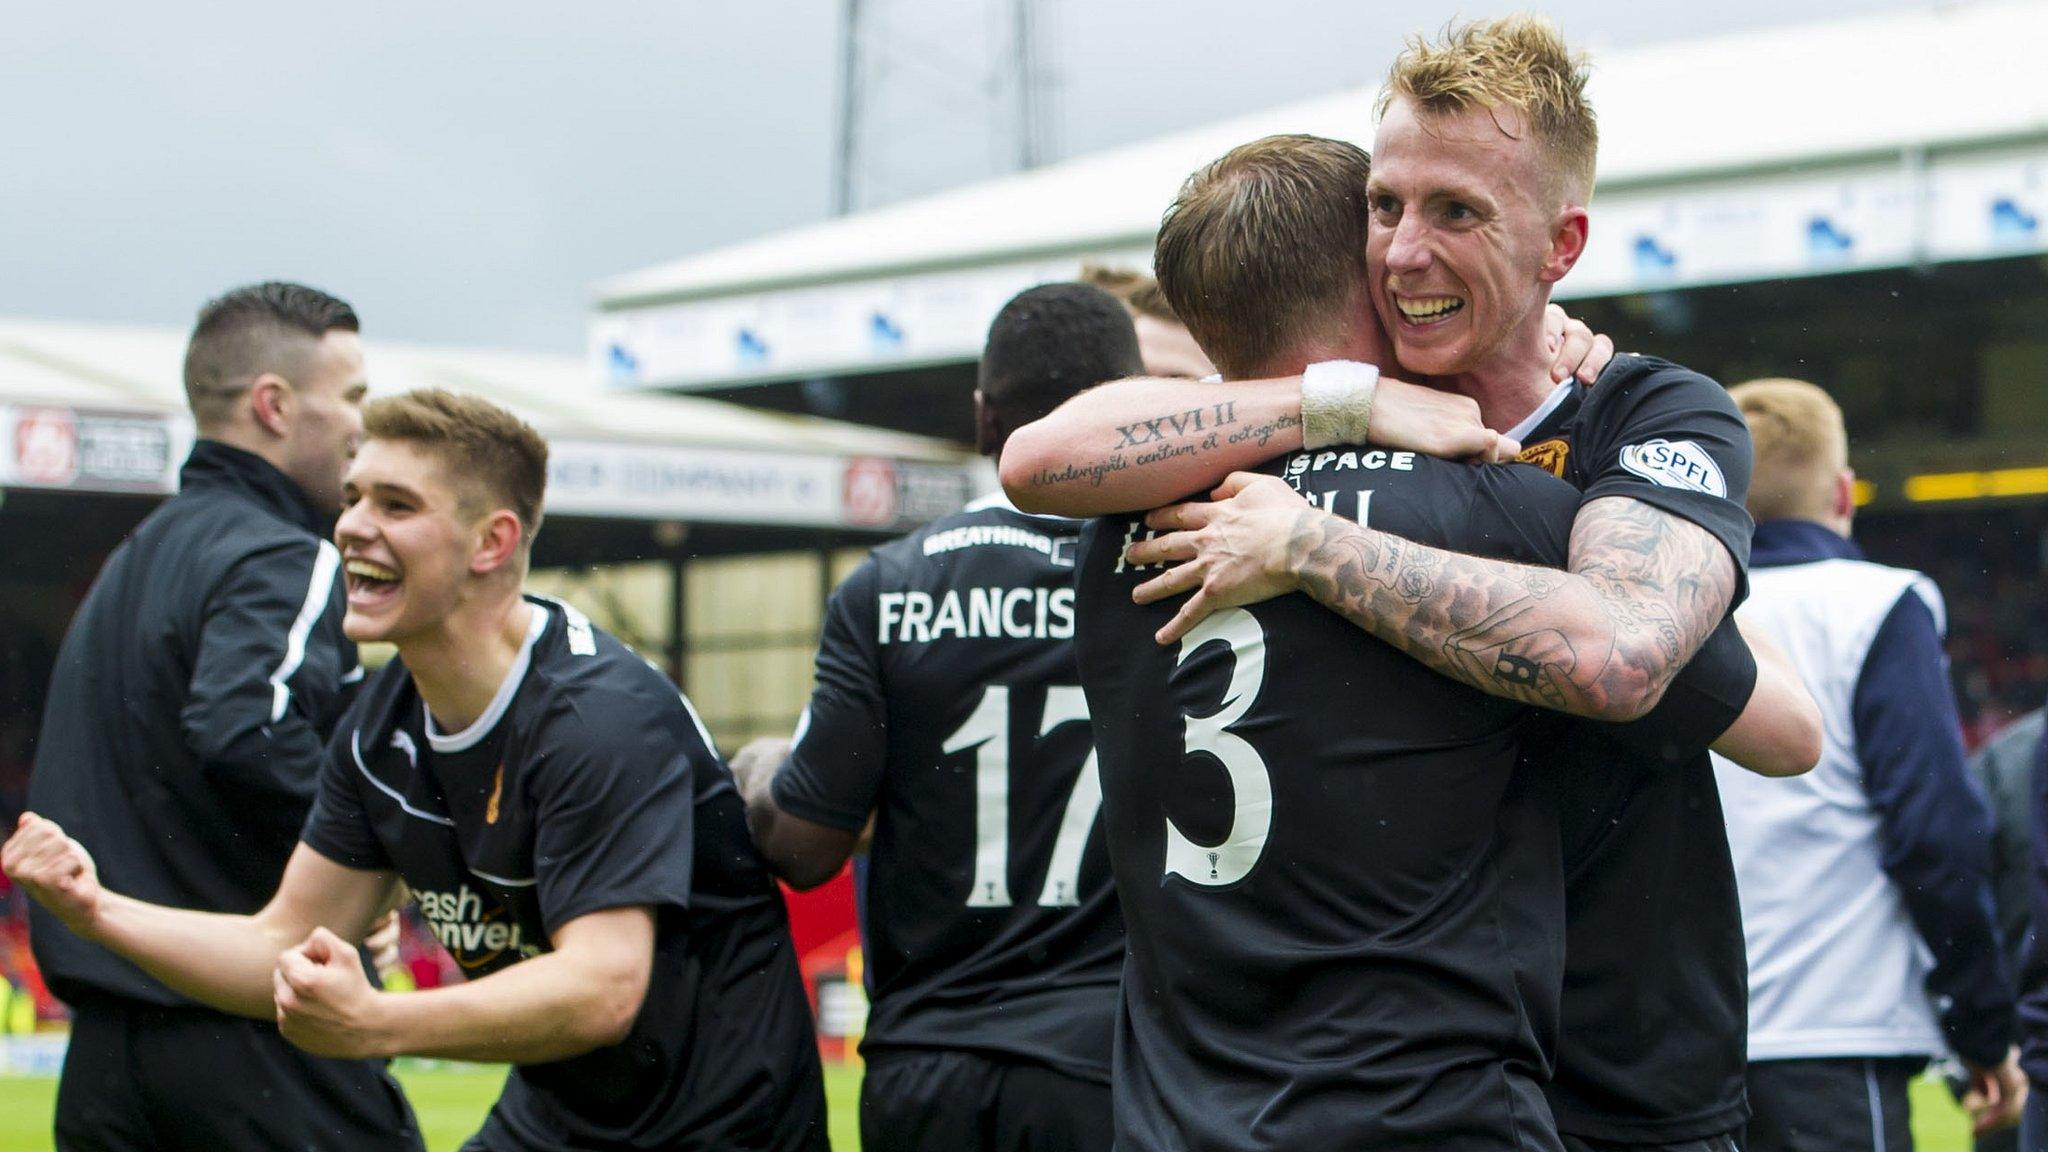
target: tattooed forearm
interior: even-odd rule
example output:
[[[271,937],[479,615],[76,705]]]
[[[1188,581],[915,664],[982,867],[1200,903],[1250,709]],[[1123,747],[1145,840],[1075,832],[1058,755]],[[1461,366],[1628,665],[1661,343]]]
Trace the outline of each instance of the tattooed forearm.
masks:
[[[1206,382],[1138,379],[1109,382],[1073,397],[1045,416],[1010,432],[1000,452],[999,473],[1007,494],[1022,510],[1071,516],[1089,516],[1153,508],[1214,487],[1234,471],[1251,468],[1300,444],[1299,385],[1292,377],[1261,381]]]
[[[1204,408],[1191,409],[1116,427],[1116,442],[1106,456],[1083,462],[1068,462],[1056,467],[1041,468],[1029,474],[1028,483],[1038,489],[1079,483],[1098,488],[1116,474],[1206,453],[1228,446],[1266,448],[1283,429],[1300,427],[1299,416],[1281,416],[1254,423],[1241,422],[1235,402],[1224,402]]]
[[[1560,574],[1446,552],[1368,529],[1321,511],[1309,511],[1298,520],[1293,553],[1302,590],[1328,608],[1442,674],[1493,695],[1578,714],[1598,713],[1582,680],[1586,669],[1604,664],[1612,641],[1591,598]]]
[[[1564,573],[1456,554],[1406,541],[1312,509],[1298,519],[1290,553],[1304,593],[1437,671],[1490,694],[1585,716],[1627,720],[1646,713],[1726,610],[1733,583],[1732,563],[1719,543],[1701,528],[1629,500],[1602,500],[1582,511],[1571,545],[1578,572]]]
[[[1616,691],[1633,690],[1655,700],[1728,613],[1735,586],[1735,565],[1724,544],[1701,526],[1632,499],[1614,497],[1594,501],[1582,508],[1575,522],[1570,547],[1573,572],[1592,583],[1623,633],[1614,680]]]

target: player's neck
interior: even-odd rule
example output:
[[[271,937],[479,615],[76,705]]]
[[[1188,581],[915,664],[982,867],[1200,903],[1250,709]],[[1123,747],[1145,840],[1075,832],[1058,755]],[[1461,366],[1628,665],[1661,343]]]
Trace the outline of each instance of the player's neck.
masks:
[[[489,708],[522,650],[533,613],[542,610],[519,597],[516,587],[509,596],[498,595],[459,604],[434,632],[407,638],[398,645],[399,653],[438,729],[456,733],[470,726]]]
[[[201,433],[201,438],[213,441],[258,457],[282,473],[288,464],[283,442],[275,437],[265,435],[245,422],[230,422],[211,426]]]
[[[1468,372],[1460,373],[1443,381],[1452,389],[1478,402],[1483,424],[1499,432],[1513,428],[1545,402],[1556,385],[1549,373],[1552,354],[1546,349],[1539,310],[1533,322],[1510,334],[1492,354]]]
[[[1307,366],[1320,362],[1335,360],[1351,360],[1376,364],[1382,359],[1391,359],[1382,354],[1376,342],[1361,334],[1342,338],[1324,339],[1306,339],[1288,348],[1280,354],[1237,375],[1226,374],[1226,380],[1266,380],[1300,375]]]

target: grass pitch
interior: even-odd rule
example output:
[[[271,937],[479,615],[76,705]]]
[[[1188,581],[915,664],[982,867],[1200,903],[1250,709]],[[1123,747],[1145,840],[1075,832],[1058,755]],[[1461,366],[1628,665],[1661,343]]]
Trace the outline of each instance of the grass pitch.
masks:
[[[476,1128],[501,1088],[503,1069],[460,1065],[413,1067],[401,1065],[398,1073],[425,1132],[430,1152],[454,1152]],[[57,1081],[43,1078],[0,1078],[0,1152],[50,1152],[50,1126]],[[1967,1152],[1970,1146],[1966,1125],[1943,1086],[1924,1077],[1913,1088],[1913,1124],[1918,1152]],[[858,1152],[857,1112],[860,1067],[827,1065],[825,1080],[831,1119],[832,1142],[836,1152]]]
[[[454,1152],[478,1127],[500,1090],[505,1074],[501,1067],[457,1065],[409,1066],[401,1062],[397,1074],[415,1110],[430,1152]],[[52,1078],[0,1078],[0,1152],[51,1152],[51,1125],[57,1082]],[[858,1152],[857,1113],[860,1067],[827,1065],[825,1079],[834,1149],[843,1152]]]

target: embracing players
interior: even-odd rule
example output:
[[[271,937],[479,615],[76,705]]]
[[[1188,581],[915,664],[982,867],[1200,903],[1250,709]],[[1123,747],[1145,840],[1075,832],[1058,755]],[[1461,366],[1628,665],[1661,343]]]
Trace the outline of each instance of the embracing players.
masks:
[[[1131,592],[1157,572],[1125,562],[1125,548],[1145,532],[1136,518],[1102,518],[1084,532],[1076,601],[1081,679],[1096,725],[1107,839],[1130,938],[1116,1042],[1116,1142],[1132,1152],[1324,1147],[1482,1150],[1559,1148],[1541,1090],[1555,1024],[1562,880],[1555,809],[1542,779],[1515,770],[1529,708],[1444,679],[1297,596],[1213,614],[1171,648],[1152,642],[1173,609],[1133,603]],[[1362,326],[1365,153],[1340,142],[1284,136],[1241,147],[1191,179],[1161,227],[1158,268],[1162,284],[1226,379],[1292,371],[1330,355],[1362,355],[1373,338]],[[1275,459],[1271,468],[1321,507],[1445,545],[1561,568],[1577,494],[1538,469],[1481,467],[1364,447]],[[1209,419],[1230,422],[1227,398]]]
[[[1532,458],[1579,489],[1568,573],[1552,575],[1425,545],[1372,527],[1303,520],[1304,502],[1279,481],[1231,477],[1218,504],[1164,508],[1148,522],[1169,535],[1134,545],[1132,561],[1180,563],[1138,593],[1147,600],[1194,592],[1159,630],[1166,642],[1192,635],[1207,614],[1299,587],[1444,676],[1495,695],[1599,719],[1636,720],[1656,704],[1738,597],[1750,526],[1740,503],[1750,467],[1747,433],[1726,394],[1709,379],[1648,357],[1618,356],[1592,389],[1551,383],[1542,324],[1550,286],[1574,264],[1586,237],[1595,134],[1580,67],[1547,24],[1513,18],[1456,28],[1441,44],[1415,44],[1397,61],[1387,90],[1367,197],[1372,221],[1363,250],[1366,291],[1405,368],[1439,377],[1491,426],[1532,442]],[[1743,1119],[1744,958],[1731,868],[1706,746],[1748,702],[1765,734],[1734,758],[1755,767],[1794,772],[1810,766],[1818,737],[1810,700],[1759,691],[1746,652],[1727,640],[1722,670],[1692,685],[1697,706],[1669,710],[1665,732],[1578,723],[1550,734],[1546,758],[1561,789],[1569,883],[1563,1026],[1549,1098],[1568,1145],[1726,1146]],[[1304,442],[1323,449],[1416,420],[1412,390],[1376,388],[1366,365],[1329,363],[1296,378],[1246,387],[1109,385],[1014,438],[1004,477],[1022,506],[1073,512],[1142,507]],[[1235,401],[1226,426],[1191,430],[1184,414]],[[1201,302],[1170,296],[1192,328]],[[1466,436],[1468,452],[1494,442]]]
[[[839,870],[872,815],[875,831],[866,874],[864,936],[874,1004],[863,1041],[862,1144],[866,1152],[1108,1149],[1110,1136],[1109,1059],[1124,936],[1096,818],[1102,794],[1074,657],[1074,560],[1079,521],[1019,513],[998,492],[876,551],[832,596],[819,654],[816,688],[787,762],[740,780],[765,858],[793,884],[816,884]],[[1013,429],[1040,417],[1084,388],[1140,370],[1140,347],[1125,308],[1102,290],[1077,283],[1031,288],[1005,305],[990,329],[975,396],[979,446],[993,456]]]
[[[657,671],[569,607],[521,595],[546,480],[546,445],[530,427],[482,400],[427,390],[376,401],[364,408],[365,441],[348,471],[338,537],[347,579],[346,633],[356,641],[393,641],[400,657],[373,677],[333,735],[311,814],[274,897],[252,917],[153,906],[100,887],[91,855],[52,821],[26,813],[1,855],[7,874],[80,936],[120,954],[175,990],[225,1011],[276,1022],[287,1038],[313,1054],[354,1057],[417,1054],[515,1064],[502,1096],[470,1146],[481,1149],[824,1149],[823,1100],[814,1036],[779,897],[748,840],[740,798],[688,705]],[[397,997],[371,988],[352,948],[404,882],[470,981]]]

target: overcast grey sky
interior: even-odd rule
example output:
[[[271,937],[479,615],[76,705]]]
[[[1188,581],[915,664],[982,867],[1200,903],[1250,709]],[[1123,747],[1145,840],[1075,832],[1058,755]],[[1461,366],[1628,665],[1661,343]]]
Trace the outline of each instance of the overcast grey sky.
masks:
[[[315,6],[241,0],[208,4],[94,3],[10,5],[0,71],[0,314],[185,325],[202,298],[233,283],[272,277],[303,279],[353,299],[373,337],[579,351],[592,280],[824,217],[831,205],[841,0],[611,0],[574,6],[523,0],[374,0]],[[1041,0],[1048,7],[1048,65],[1057,75],[1053,137],[1065,156],[1376,79],[1405,34],[1529,4],[1363,3],[1340,0]],[[1579,45],[1599,49],[1911,6],[1906,0],[1734,0],[1683,6],[1624,0],[1556,0],[1539,6]],[[971,0],[867,0],[886,9],[894,43],[920,42],[900,76],[971,47],[958,22]],[[930,130],[960,152],[959,177],[974,173],[971,128],[941,131],[945,101],[934,101]],[[974,65],[946,65],[940,78],[968,75]]]

